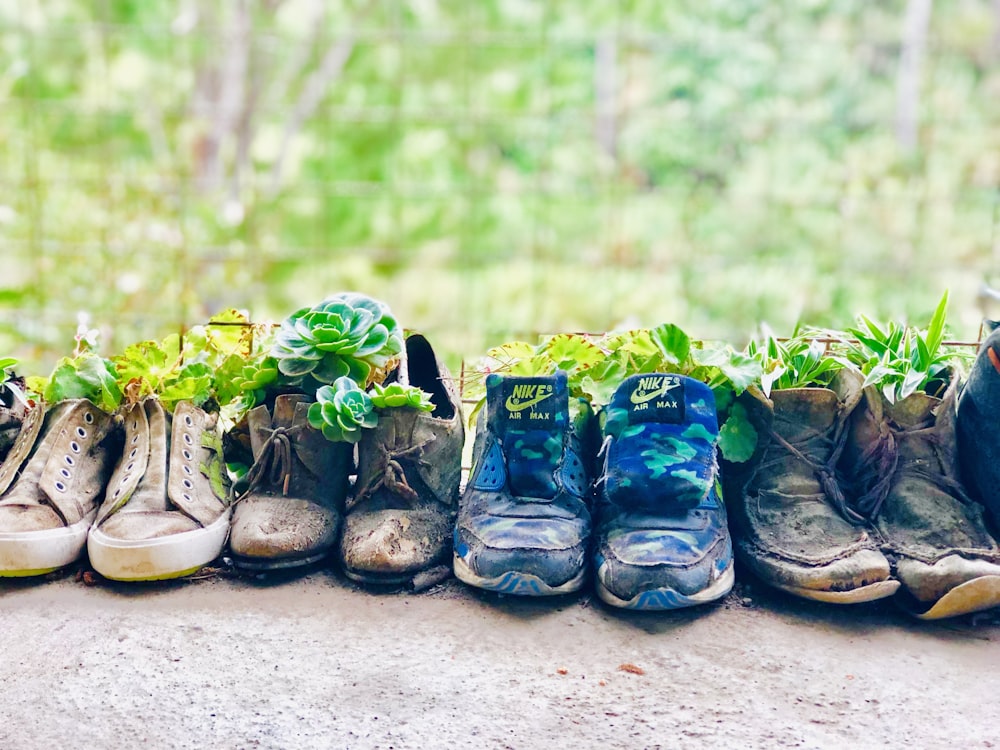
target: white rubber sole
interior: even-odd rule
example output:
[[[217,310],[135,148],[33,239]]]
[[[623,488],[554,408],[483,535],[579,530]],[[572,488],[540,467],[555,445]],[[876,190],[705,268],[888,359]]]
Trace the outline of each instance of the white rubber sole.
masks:
[[[106,578],[118,581],[151,581],[171,579],[193,574],[219,556],[228,537],[230,526],[230,515],[228,510],[216,521],[202,529],[146,540],[122,540],[106,535],[97,528],[91,529],[87,543],[88,552],[92,568]]]
[[[555,586],[549,585],[536,576],[515,571],[509,571],[495,577],[482,577],[474,574],[464,560],[456,554],[454,558],[454,571],[456,578],[469,585],[498,593],[529,596],[552,596],[576,592],[582,588],[586,579],[586,569],[565,583]]]
[[[599,574],[595,587],[600,599],[611,606],[638,611],[661,611],[677,609],[708,603],[724,597],[731,591],[735,581],[735,568],[731,563],[717,581],[710,586],[694,594],[686,595],[669,588],[661,588],[645,591],[628,600],[621,599],[606,588],[601,582]]]
[[[27,532],[12,532],[0,533],[0,577],[25,577],[43,575],[54,571],[71,564],[81,557],[87,539],[87,535],[97,511],[96,509],[73,525],[55,529]]]

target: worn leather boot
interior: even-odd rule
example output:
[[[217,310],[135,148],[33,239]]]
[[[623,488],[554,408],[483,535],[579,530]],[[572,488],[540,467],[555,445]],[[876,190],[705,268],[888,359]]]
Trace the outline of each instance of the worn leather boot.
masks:
[[[845,437],[846,421],[860,398],[860,387],[843,378],[833,388],[797,388],[773,391],[769,399],[753,386],[741,398],[760,437],[756,453],[746,465],[727,465],[727,499],[737,558],[766,583],[804,598],[835,603],[866,602],[893,595],[900,585],[892,579],[890,566],[862,517],[848,507],[835,470]]]
[[[287,394],[276,397],[273,416],[264,405],[256,408],[247,415],[255,463],[248,473],[249,486],[235,499],[230,540],[233,561],[238,567],[258,571],[289,569],[317,562],[330,554],[336,542],[353,458],[353,445],[345,442],[331,442],[308,423],[307,414],[311,399],[306,395]]]
[[[364,583],[419,586],[423,575],[450,574],[451,539],[457,505],[464,434],[460,400],[449,372],[423,336],[415,333],[406,339],[404,355],[397,370],[386,381],[418,387],[430,394],[435,408],[429,412],[410,407],[381,409],[377,427],[365,431],[358,446],[359,473],[354,497],[348,501],[339,554],[346,576]]]
[[[854,507],[871,521],[884,540],[883,547],[903,588],[896,599],[914,615],[923,619],[936,619],[982,610],[1000,605],[1000,549],[985,525],[983,506],[969,498],[960,484],[955,432],[955,404],[958,382],[955,377],[941,398],[919,391],[895,403],[889,403],[878,389],[869,386],[852,418],[843,463],[854,490]]]

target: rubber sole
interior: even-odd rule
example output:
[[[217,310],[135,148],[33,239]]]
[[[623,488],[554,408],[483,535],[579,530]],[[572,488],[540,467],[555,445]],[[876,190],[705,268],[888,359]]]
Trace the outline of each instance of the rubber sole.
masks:
[[[299,557],[263,558],[242,556],[235,554],[231,556],[233,563],[237,568],[253,572],[289,571],[297,568],[309,566],[320,562],[327,558],[332,552],[332,548]]]
[[[647,590],[628,600],[619,598],[602,584],[599,575],[595,587],[600,599],[611,606],[636,611],[661,611],[685,608],[711,602],[722,598],[731,591],[735,581],[735,569],[732,562],[725,570],[717,581],[710,586],[694,594],[686,595],[667,587]]]
[[[877,582],[846,591],[827,591],[786,586],[781,586],[771,583],[770,585],[802,598],[828,603],[845,604],[862,603],[880,600],[894,595],[899,590],[901,583],[897,580],[887,580]]]
[[[96,572],[111,580],[130,582],[167,580],[191,575],[218,557],[222,551],[229,533],[229,513],[227,512],[210,525],[193,531],[145,540],[122,540],[107,535],[96,528],[91,530],[87,543],[90,562]]]
[[[548,584],[535,575],[513,571],[508,571],[496,577],[482,577],[475,574],[460,556],[454,555],[454,575],[463,582],[474,587],[498,593],[528,596],[552,596],[576,592],[582,588],[586,580],[586,570],[582,571],[576,576],[565,583],[553,586]]]
[[[1000,605],[1000,576],[993,575],[980,577],[964,583],[952,589],[938,600],[927,611],[917,612],[905,606],[901,607],[914,617],[923,620],[937,620],[986,610]]]
[[[86,545],[88,533],[97,511],[96,509],[73,525],[61,528],[27,532],[8,532],[0,533],[0,577],[26,577],[44,575],[71,564],[80,558]]]

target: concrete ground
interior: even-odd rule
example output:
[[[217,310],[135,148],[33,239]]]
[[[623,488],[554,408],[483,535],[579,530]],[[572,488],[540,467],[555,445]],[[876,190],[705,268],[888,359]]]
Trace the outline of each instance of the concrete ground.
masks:
[[[87,585],[70,574],[45,581],[0,583],[4,649],[0,661],[0,748],[453,748],[546,748],[871,747],[968,748],[1000,746],[1000,613],[930,624],[910,620],[887,603],[838,607],[796,600],[746,583],[720,604],[664,615],[612,612],[588,594],[554,600],[522,600],[475,593],[452,579],[420,595],[369,593],[328,571],[316,570],[303,577],[279,581],[249,581],[218,575],[195,581],[143,586]]]

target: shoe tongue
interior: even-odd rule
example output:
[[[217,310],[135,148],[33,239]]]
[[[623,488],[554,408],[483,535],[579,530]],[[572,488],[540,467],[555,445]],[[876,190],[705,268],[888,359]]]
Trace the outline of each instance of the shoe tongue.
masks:
[[[563,457],[564,439],[569,423],[567,378],[564,372],[559,371],[553,376],[531,377],[504,377],[494,374],[487,377],[487,390],[488,418],[491,429],[501,442],[507,466],[509,490],[515,498],[554,498],[560,490],[555,476]]]
[[[607,450],[604,488],[608,499],[630,509],[656,513],[676,514],[695,507],[706,499],[715,482],[718,429],[714,398],[710,388],[701,382],[678,375],[655,374],[632,376],[619,385],[606,412],[604,434],[612,440]]]
[[[606,433],[616,437],[622,429],[630,425],[653,422],[667,424],[679,424],[685,422],[685,382],[680,376],[669,374],[632,375],[623,381],[614,394],[608,409],[608,418],[605,428]]]
[[[566,374],[560,371],[554,376],[521,377],[490,375],[487,379],[487,394],[490,424],[498,434],[510,429],[524,430],[565,431],[568,425],[568,392]]]

